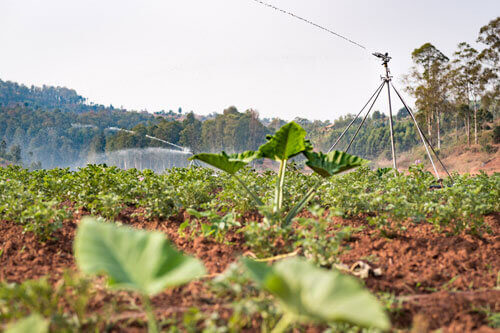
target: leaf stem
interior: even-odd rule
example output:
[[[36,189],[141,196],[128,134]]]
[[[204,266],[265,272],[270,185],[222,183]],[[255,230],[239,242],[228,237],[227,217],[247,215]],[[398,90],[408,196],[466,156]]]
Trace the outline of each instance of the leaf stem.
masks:
[[[242,186],[252,198],[255,202],[256,202],[257,206],[262,206],[264,205],[262,201],[249,189],[237,175],[233,174],[230,176],[233,176]]]
[[[285,313],[277,324],[271,332],[272,333],[280,333],[284,332],[293,321],[293,315],[286,313]]]
[[[318,180],[313,186],[306,194],[301,200],[301,201],[294,206],[285,217],[284,225],[286,226],[290,224],[292,220],[313,197],[314,193],[318,187],[322,184],[322,180]]]
[[[280,167],[278,177],[276,184],[275,199],[274,211],[275,213],[281,211],[282,207],[283,197],[283,187],[286,169],[287,161],[287,159],[285,159],[280,161]]]
[[[146,295],[141,295],[144,310],[146,313],[148,321],[148,332],[151,333],[159,333],[159,329],[151,303],[150,298]]]

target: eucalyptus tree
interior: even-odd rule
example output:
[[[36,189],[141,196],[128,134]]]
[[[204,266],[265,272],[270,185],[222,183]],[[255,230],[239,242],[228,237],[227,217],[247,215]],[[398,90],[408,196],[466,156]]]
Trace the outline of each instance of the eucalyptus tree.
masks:
[[[477,41],[488,46],[480,53],[480,59],[489,62],[490,64],[497,73],[500,72],[500,16],[491,21],[486,25],[481,28]]]
[[[440,122],[443,103],[446,99],[447,92],[446,75],[449,69],[448,63],[450,59],[446,56],[431,43],[426,43],[412,52],[412,59],[415,64],[411,71],[409,77],[411,85],[408,90],[413,94],[416,99],[416,104],[419,109],[425,113],[428,133],[429,137],[432,137],[432,121],[435,117],[437,128],[437,145],[439,150],[441,143],[441,126]]]
[[[478,56],[479,61],[481,61],[485,67],[482,76],[483,81],[488,89],[483,96],[482,102],[484,107],[489,108],[494,115],[499,108],[500,100],[500,30],[500,17],[497,17],[481,28],[479,34],[477,41],[485,46]]]
[[[470,127],[471,111],[469,94],[467,90],[468,84],[466,78],[463,73],[460,62],[455,58],[452,62],[450,70],[448,73],[448,84],[449,82],[451,96],[455,107],[455,115],[456,135],[458,139],[459,125],[459,119],[463,119],[463,125],[466,135],[467,141],[467,145],[470,146]]]
[[[478,137],[477,114],[478,110],[477,106],[479,97],[484,88],[483,71],[483,67],[478,57],[480,53],[466,42],[458,43],[458,49],[454,54],[455,58],[453,61],[455,68],[457,80],[456,83],[459,84],[459,88],[466,92],[468,101],[471,100],[473,107],[474,133],[474,143],[478,145]]]

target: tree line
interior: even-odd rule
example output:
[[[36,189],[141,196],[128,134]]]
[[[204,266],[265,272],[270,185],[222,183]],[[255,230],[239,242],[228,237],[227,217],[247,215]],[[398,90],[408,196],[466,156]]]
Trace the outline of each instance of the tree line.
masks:
[[[476,41],[481,45],[482,49],[478,50],[466,42],[459,42],[456,50],[450,58],[429,42],[411,52],[414,65],[406,79],[408,85],[407,89],[416,99],[416,105],[419,118],[428,134],[439,150],[441,146],[443,130],[454,129],[456,137],[460,136],[460,131],[465,134],[468,146],[472,143],[471,134],[474,144],[478,144],[479,135],[483,125],[497,118],[499,113],[500,89],[500,16],[481,28]]]
[[[105,129],[112,126],[127,128],[133,127],[140,123],[147,123],[154,120],[153,115],[134,112],[130,112],[119,110],[104,109],[97,111],[75,112],[63,111],[59,109],[35,109],[22,103],[14,106],[0,106],[0,142],[5,142],[5,153],[1,157],[14,163],[29,166],[33,163],[39,164],[45,168],[51,168],[59,166],[70,166],[86,159],[89,151],[89,144],[97,137],[104,135],[110,136],[114,134]],[[11,154],[13,149],[17,154]]]
[[[214,152],[224,150],[228,152],[238,152],[246,150],[257,149],[265,140],[265,135],[272,133],[271,129],[263,125],[259,118],[259,114],[253,110],[248,110],[244,112],[240,112],[233,106],[224,110],[222,114],[216,114],[210,119],[203,121],[198,120],[191,111],[182,121],[162,119],[158,122],[148,125],[140,124],[132,128],[130,132],[122,131],[108,138],[103,146],[102,142],[105,138],[101,137],[98,146],[102,151],[110,151],[128,148],[163,147],[173,148],[167,144],[148,138],[146,135],[155,137],[180,146],[188,148],[194,152]]]

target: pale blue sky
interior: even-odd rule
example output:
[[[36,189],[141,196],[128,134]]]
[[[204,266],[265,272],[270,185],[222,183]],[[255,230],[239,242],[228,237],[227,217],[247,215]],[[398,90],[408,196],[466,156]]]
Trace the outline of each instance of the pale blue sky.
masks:
[[[242,111],[248,108],[257,109],[263,117],[278,116],[289,120],[297,116],[313,119],[334,119],[343,114],[357,112],[378,85],[382,67],[370,54],[322,31],[249,0],[160,0],[154,1],[108,0],[0,0],[0,78],[27,84],[68,86],[96,103],[151,111],[177,109],[180,105],[185,110],[205,114],[233,105]],[[403,88],[399,80],[411,67],[410,52],[426,42],[430,42],[450,56],[459,42],[466,41],[473,44],[481,27],[500,14],[500,0],[427,0],[415,1],[395,0],[365,1],[357,0],[266,0],[272,4],[287,9],[347,36],[367,46],[370,51],[389,51],[393,57],[391,65],[397,84]],[[377,108],[385,109],[383,103]]]

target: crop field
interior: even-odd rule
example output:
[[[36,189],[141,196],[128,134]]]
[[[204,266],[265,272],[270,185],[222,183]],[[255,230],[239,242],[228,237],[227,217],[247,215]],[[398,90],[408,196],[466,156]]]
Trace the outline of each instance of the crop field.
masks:
[[[440,183],[419,164],[404,172],[387,169],[371,170],[364,159],[341,152],[315,153],[300,126],[290,123],[282,128],[255,152],[239,154],[200,154],[193,157],[212,166],[171,169],[162,174],[97,165],[90,165],[77,171],[58,169],[29,171],[13,165],[0,170],[0,328],[21,329],[23,325],[35,325],[41,331],[69,331],[264,332],[332,332],[427,331],[441,328],[451,332],[490,331],[500,328],[500,174],[454,175]],[[279,171],[256,172],[247,164],[262,157],[279,162]],[[303,171],[302,162],[291,162],[291,158],[300,154],[313,173]]]

